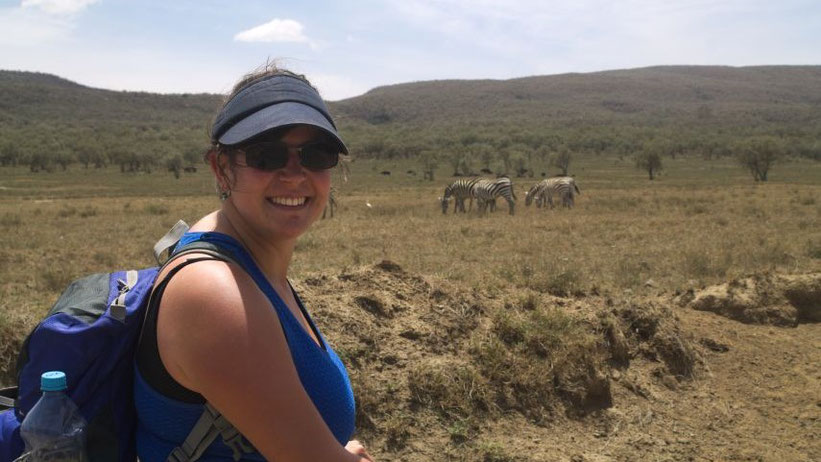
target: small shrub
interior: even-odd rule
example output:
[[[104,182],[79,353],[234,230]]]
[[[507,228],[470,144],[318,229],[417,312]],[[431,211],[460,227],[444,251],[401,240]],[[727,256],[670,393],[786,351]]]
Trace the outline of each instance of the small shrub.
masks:
[[[489,442],[481,442],[477,448],[478,454],[482,462],[512,462],[520,459],[511,454],[511,451],[501,444],[496,442],[491,441]]]
[[[63,268],[48,268],[41,271],[39,275],[39,282],[41,287],[46,290],[54,292],[60,292],[66,288],[70,282],[74,279],[70,272],[67,271]]]
[[[703,278],[726,275],[729,269],[732,265],[733,259],[730,251],[725,251],[719,255],[715,255],[702,251],[692,251],[685,254],[683,260],[682,267],[687,275],[697,278]]]
[[[767,214],[761,207],[753,205],[749,205],[743,208],[742,213],[747,216],[758,219],[763,219],[767,218]]]
[[[519,298],[519,305],[522,309],[530,311],[537,309],[539,306],[540,300],[538,295],[534,293],[529,293]]]
[[[812,258],[817,259],[821,259],[821,243],[815,242],[817,243],[810,242],[808,246],[808,248],[807,255]]]
[[[79,216],[83,218],[92,217],[97,215],[97,210],[95,207],[91,206],[87,206],[79,212]]]
[[[548,275],[537,287],[552,295],[566,297],[572,295],[583,293],[582,286],[582,278],[578,270],[574,269],[566,269],[559,272]]]
[[[77,209],[73,207],[69,206],[60,210],[57,215],[61,218],[66,218],[74,215],[77,213]]]
[[[113,267],[116,262],[115,256],[108,252],[100,251],[96,251],[92,256],[93,260],[97,263],[103,266],[109,267]]]
[[[687,215],[707,214],[709,211],[708,207],[702,204],[692,204],[685,209],[686,216]]]
[[[467,419],[455,419],[447,428],[450,438],[453,443],[460,444],[470,439],[472,432],[472,427],[471,422]]]
[[[430,361],[415,366],[408,374],[408,384],[411,395],[411,403],[415,405],[430,408],[440,413],[443,417],[452,418],[467,418],[478,412],[486,411],[490,408],[489,390],[486,381],[471,364],[456,364],[438,363]]]
[[[642,266],[636,262],[633,258],[627,257],[618,262],[614,278],[617,285],[623,288],[633,288],[638,286],[641,284],[642,274]]]
[[[151,215],[164,215],[170,212],[170,208],[162,204],[151,204],[147,204],[144,208],[144,213]]]
[[[23,222],[19,214],[5,213],[0,219],[0,226],[7,227],[15,227],[20,226]]]

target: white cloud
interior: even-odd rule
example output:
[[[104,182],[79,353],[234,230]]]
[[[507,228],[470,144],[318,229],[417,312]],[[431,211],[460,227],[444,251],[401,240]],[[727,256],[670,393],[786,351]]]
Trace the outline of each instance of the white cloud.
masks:
[[[310,43],[309,39],[303,33],[303,25],[295,20],[289,19],[280,19],[276,18],[269,22],[238,33],[234,37],[234,41],[251,42],[297,42]]]
[[[30,47],[45,43],[53,42],[69,34],[72,29],[71,23],[63,18],[44,15],[40,12],[15,8],[11,9],[0,9],[0,28],[3,32],[0,36],[0,44],[7,47],[3,52],[11,54],[14,50],[26,55],[30,53]]]
[[[71,14],[76,13],[101,0],[22,0],[21,5],[22,8],[35,8],[50,14],[60,15],[63,14]]]

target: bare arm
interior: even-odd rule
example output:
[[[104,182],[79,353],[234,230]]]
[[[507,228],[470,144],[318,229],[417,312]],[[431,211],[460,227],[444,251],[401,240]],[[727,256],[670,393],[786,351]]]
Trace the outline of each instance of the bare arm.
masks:
[[[171,376],[184,386],[200,393],[216,408],[269,460],[308,461],[352,461],[369,460],[347,450],[336,440],[302,386],[277,316],[269,301],[245,272],[223,262],[210,261],[184,267],[169,283],[163,295],[159,312],[157,332],[160,355]]]

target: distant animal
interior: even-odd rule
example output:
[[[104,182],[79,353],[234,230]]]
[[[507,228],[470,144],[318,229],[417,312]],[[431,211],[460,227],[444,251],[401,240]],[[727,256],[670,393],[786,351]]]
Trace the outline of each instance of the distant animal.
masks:
[[[324,209],[321,219],[325,219],[328,212],[329,212],[329,218],[333,218],[335,209],[337,208],[337,202],[335,198],[336,193],[335,192],[335,188],[331,187],[329,195],[328,200]]]
[[[459,211],[466,212],[464,204],[465,199],[470,199],[470,208],[472,208],[473,196],[472,197],[473,185],[480,179],[476,178],[470,179],[461,179],[452,183],[445,188],[443,195],[440,199],[443,214],[446,214],[451,197],[455,198],[454,213]]]
[[[407,170],[406,174],[410,175],[414,175],[415,177],[416,173],[414,170]]]
[[[189,173],[196,173],[197,171],[197,167],[195,166],[189,166],[184,168],[184,172]]]
[[[549,204],[551,209],[554,208],[553,198],[556,197],[561,200],[562,206],[569,209],[574,206],[575,194],[581,194],[580,190],[573,177],[565,176],[559,176],[546,179],[541,181],[530,188],[526,195],[526,199],[525,203],[527,207],[535,200],[538,208]]]
[[[493,173],[490,169],[486,168],[482,168],[480,171],[481,173],[486,174],[493,174]]]
[[[516,198],[512,182],[508,177],[500,177],[495,180],[485,179],[480,179],[474,184],[472,192],[474,197],[478,199],[478,207],[480,214],[483,214],[488,207],[495,209],[495,202],[498,197],[502,197],[508,202],[510,215],[514,215],[515,201]]]
[[[391,172],[386,170],[380,172],[382,176],[383,175],[387,176],[391,175]]]

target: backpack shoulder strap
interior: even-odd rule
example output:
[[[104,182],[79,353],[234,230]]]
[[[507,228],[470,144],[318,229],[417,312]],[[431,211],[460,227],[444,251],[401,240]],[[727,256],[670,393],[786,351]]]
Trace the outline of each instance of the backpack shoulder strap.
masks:
[[[236,462],[241,459],[243,453],[252,453],[255,449],[236,429],[233,425],[212,406],[206,402],[204,411],[184,442],[172,451],[166,462],[193,462],[199,459],[205,451],[218,436],[222,436],[224,443],[233,450],[233,458]]]
[[[11,409],[15,407],[15,399],[17,395],[17,388],[15,385],[14,387],[0,388],[0,411]]]
[[[189,227],[183,220],[179,220],[154,246],[153,251],[154,256],[157,262],[161,265],[166,262],[167,258],[163,258],[163,254],[173,248],[184,234],[188,231]]]

